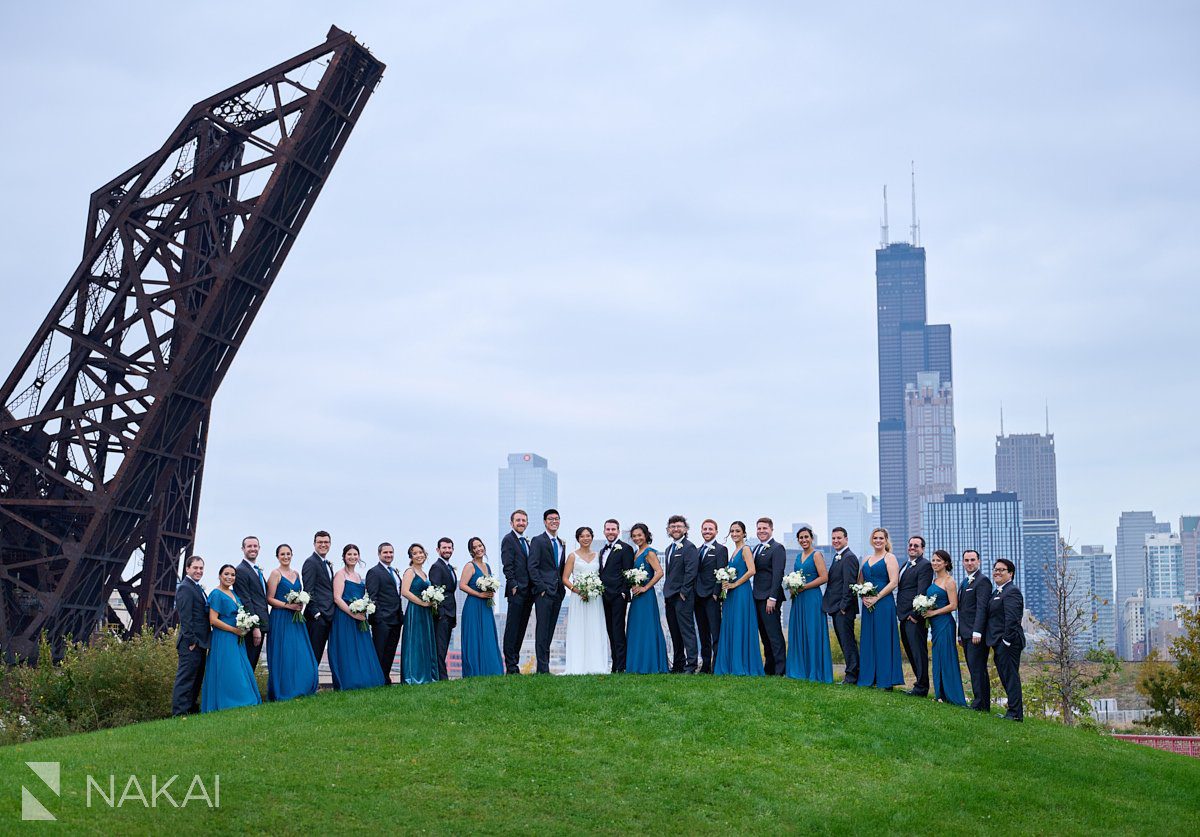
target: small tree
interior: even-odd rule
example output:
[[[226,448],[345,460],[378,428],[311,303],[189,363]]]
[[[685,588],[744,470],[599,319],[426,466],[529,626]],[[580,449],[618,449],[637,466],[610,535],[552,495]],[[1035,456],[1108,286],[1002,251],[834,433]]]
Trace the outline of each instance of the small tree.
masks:
[[[1171,649],[1176,661],[1176,665],[1160,660],[1156,650],[1152,651],[1136,688],[1146,697],[1153,714],[1139,724],[1173,735],[1190,735],[1200,731],[1200,612],[1182,606],[1176,611],[1184,629],[1183,633],[1172,641]]]

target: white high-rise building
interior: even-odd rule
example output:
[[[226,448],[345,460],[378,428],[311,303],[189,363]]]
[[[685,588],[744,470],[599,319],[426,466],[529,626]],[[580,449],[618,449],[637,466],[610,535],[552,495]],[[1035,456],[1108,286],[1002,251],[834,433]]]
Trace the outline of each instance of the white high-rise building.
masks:
[[[847,529],[849,547],[861,558],[872,553],[869,541],[870,530],[879,526],[878,497],[869,497],[861,492],[842,491],[827,494],[827,532],[817,534],[817,543],[828,543],[830,532],[836,525]]]

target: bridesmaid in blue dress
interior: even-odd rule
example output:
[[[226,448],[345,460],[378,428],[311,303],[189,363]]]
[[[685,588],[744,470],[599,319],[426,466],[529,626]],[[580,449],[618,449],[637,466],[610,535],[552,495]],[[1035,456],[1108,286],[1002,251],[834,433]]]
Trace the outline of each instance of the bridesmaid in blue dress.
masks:
[[[499,645],[494,613],[494,592],[481,592],[476,585],[480,578],[491,575],[490,568],[486,562],[485,546],[480,538],[472,536],[467,545],[467,550],[472,560],[460,575],[459,587],[467,596],[461,615],[461,656],[463,677],[494,675],[501,675],[504,671]]]
[[[821,586],[828,581],[828,570],[822,553],[813,549],[813,530],[805,525],[798,530],[797,538],[802,554],[797,556],[793,569],[803,573],[805,580],[804,587],[792,594],[786,671],[787,677],[832,683],[832,665],[827,618],[822,608]]]
[[[734,545],[727,565],[738,572],[737,580],[722,584],[726,594],[723,605],[721,626],[713,670],[714,675],[764,676],[764,668],[755,610],[752,595],[752,579],[756,571],[751,549],[745,544],[746,528],[742,521],[733,521],[728,534]]]
[[[207,712],[261,703],[261,695],[244,647],[240,641],[246,632],[236,627],[237,612],[241,604],[232,588],[236,578],[236,568],[226,563],[219,571],[220,586],[208,595],[209,619],[212,630],[201,695],[201,712]]]
[[[333,580],[333,598],[335,610],[329,643],[329,663],[335,681],[343,691],[384,685],[384,677],[368,630],[363,630],[361,626],[367,625],[367,615],[353,613],[349,607],[350,603],[366,595],[366,586],[355,570],[361,557],[356,545],[347,543],[342,552],[344,567],[335,574]]]
[[[958,606],[957,585],[952,576],[953,560],[946,550],[936,550],[931,561],[935,577],[925,594],[936,599],[935,607],[926,613],[926,618],[931,627],[932,639],[932,665],[934,694],[937,700],[966,707],[966,703],[957,648],[957,629],[954,614]]]
[[[318,686],[317,665],[303,620],[296,621],[295,614],[302,610],[301,604],[286,602],[288,594],[303,590],[299,573],[291,569],[293,551],[289,545],[282,544],[276,548],[276,556],[279,566],[271,572],[267,584],[267,600],[272,609],[269,616],[270,630],[267,634],[268,683],[268,700],[281,701],[316,693]]]
[[[630,604],[627,627],[627,649],[626,672],[640,674],[664,673],[668,671],[666,643],[661,624],[657,593],[654,588],[664,574],[656,552],[650,546],[652,539],[648,527],[642,523],[635,523],[630,531],[630,537],[638,551],[634,561],[633,569],[643,569],[649,574],[645,584],[631,588],[632,600]]]
[[[896,606],[892,593],[898,582],[898,566],[887,530],[880,527],[873,530],[870,538],[874,554],[860,565],[859,582],[869,581],[875,584],[879,594],[862,598],[864,609],[862,614],[859,686],[891,690],[895,685],[903,685],[904,681],[901,666]]]
[[[421,600],[421,595],[430,585],[423,568],[427,555],[423,545],[413,543],[408,549],[410,564],[402,576],[401,595],[407,602],[401,648],[401,670],[402,682],[411,685],[438,681],[439,669],[436,653],[431,605]]]

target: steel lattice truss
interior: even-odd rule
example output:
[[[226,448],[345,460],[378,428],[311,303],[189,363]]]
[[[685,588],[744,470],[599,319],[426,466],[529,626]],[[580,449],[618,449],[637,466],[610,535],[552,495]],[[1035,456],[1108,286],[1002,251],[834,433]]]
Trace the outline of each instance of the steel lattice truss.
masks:
[[[115,589],[132,617],[131,630],[169,624],[182,559],[194,540],[211,401],[384,68],[350,35],[332,27],[325,43],[195,105],[161,149],[92,194],[83,260],[0,390],[0,648],[7,660],[33,658],[42,630],[59,650],[63,637],[87,638],[112,613],[107,601]]]

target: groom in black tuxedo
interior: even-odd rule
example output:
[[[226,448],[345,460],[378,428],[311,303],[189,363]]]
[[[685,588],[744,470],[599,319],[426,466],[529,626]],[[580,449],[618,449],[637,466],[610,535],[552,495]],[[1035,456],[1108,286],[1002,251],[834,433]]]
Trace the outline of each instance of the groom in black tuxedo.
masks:
[[[752,579],[752,590],[761,642],[765,652],[764,669],[767,675],[785,676],[786,672],[786,648],[781,622],[781,605],[784,598],[782,584],[786,559],[786,551],[783,545],[773,540],[773,520],[764,517],[757,520],[756,531],[759,542],[753,549],[756,572]]]
[[[376,605],[376,612],[368,617],[372,631],[372,640],[386,683],[392,684],[391,672],[403,624],[401,589],[401,575],[393,566],[394,546],[387,542],[380,544],[377,551],[379,563],[366,572],[365,585],[368,596]]]
[[[599,551],[600,577],[604,587],[602,600],[610,645],[613,674],[624,672],[626,667],[626,614],[631,597],[629,584],[624,575],[625,571],[632,569],[634,560],[634,551],[631,545],[619,539],[620,525],[616,519],[605,520],[604,529],[605,543]]]
[[[538,673],[548,674],[550,649],[565,593],[565,587],[562,580],[562,569],[565,559],[565,544],[557,535],[561,520],[557,509],[547,509],[543,516],[546,532],[533,538],[530,543],[529,573],[531,586],[535,597],[536,624],[535,637],[536,663]]]
[[[695,615],[699,635],[700,673],[712,674],[721,628],[721,587],[716,580],[715,571],[728,566],[728,549],[722,544],[715,542],[719,527],[715,521],[706,518],[701,527],[703,542],[699,547],[698,571],[695,589]]]
[[[695,674],[697,666],[697,640],[695,628],[695,588],[699,565],[699,554],[695,546],[686,537],[688,526],[686,519],[681,515],[674,515],[669,518],[667,530],[673,542],[665,549],[664,589],[665,610],[673,647],[673,659],[670,673]]]
[[[995,666],[1006,694],[1008,707],[1004,718],[1018,722],[1023,721],[1023,700],[1019,666],[1021,653],[1026,643],[1021,621],[1024,609],[1022,594],[1013,581],[1016,566],[1010,559],[997,558],[993,568],[994,591],[988,602],[985,639],[988,647],[994,649]]]
[[[510,514],[511,531],[504,536],[501,543],[501,560],[505,581],[505,594],[507,601],[507,616],[503,639],[503,652],[506,674],[518,674],[520,653],[534,604],[534,597],[530,582],[529,567],[530,545],[525,533],[528,523],[528,513],[518,508]]]
[[[986,628],[988,607],[992,592],[992,584],[980,567],[980,557],[978,551],[969,548],[962,553],[963,563],[966,575],[959,589],[958,633],[970,675],[972,690],[972,709],[985,712],[989,711],[991,702],[990,679],[987,669],[988,646],[983,641]]]
[[[430,586],[444,586],[444,600],[438,607],[434,622],[435,644],[439,675],[439,680],[449,680],[446,660],[453,630],[457,623],[457,605],[458,577],[450,561],[454,550],[454,543],[449,537],[443,537],[438,540],[437,546],[438,558],[429,569],[428,574]]]
[[[901,643],[915,677],[915,684],[906,694],[922,697],[927,696],[929,691],[929,671],[928,626],[924,617],[914,611],[913,602],[915,596],[925,594],[933,582],[933,570],[929,561],[924,557],[925,541],[921,535],[913,535],[908,542],[908,561],[901,566],[896,591],[896,608],[900,629]]]
[[[828,580],[822,596],[822,610],[831,617],[835,633],[845,661],[843,684],[856,685],[859,672],[859,651],[854,626],[858,611],[858,599],[850,589],[851,585],[857,582],[859,571],[859,559],[848,546],[848,535],[844,527],[834,527],[831,533],[831,544],[835,552],[833,560],[828,569]]]
[[[199,699],[210,639],[209,606],[200,580],[203,576],[204,562],[200,556],[190,556],[185,563],[185,575],[177,588],[174,603],[179,622],[179,629],[177,641],[178,665],[172,699],[172,715],[177,716],[197,713],[199,709]]]
[[[242,541],[243,561],[239,563],[235,569],[236,574],[234,586],[234,592],[247,612],[259,616],[259,623],[245,639],[244,645],[252,670],[256,668],[265,643],[266,634],[269,629],[267,599],[267,587],[264,575],[256,562],[260,549],[259,538],[247,535]]]
[[[303,588],[311,597],[305,609],[305,625],[318,667],[322,661],[330,633],[334,611],[332,582],[334,571],[327,557],[331,546],[331,536],[326,530],[318,530],[314,536],[314,551],[304,562],[301,572]],[[334,690],[340,688],[336,674],[331,670]]]

